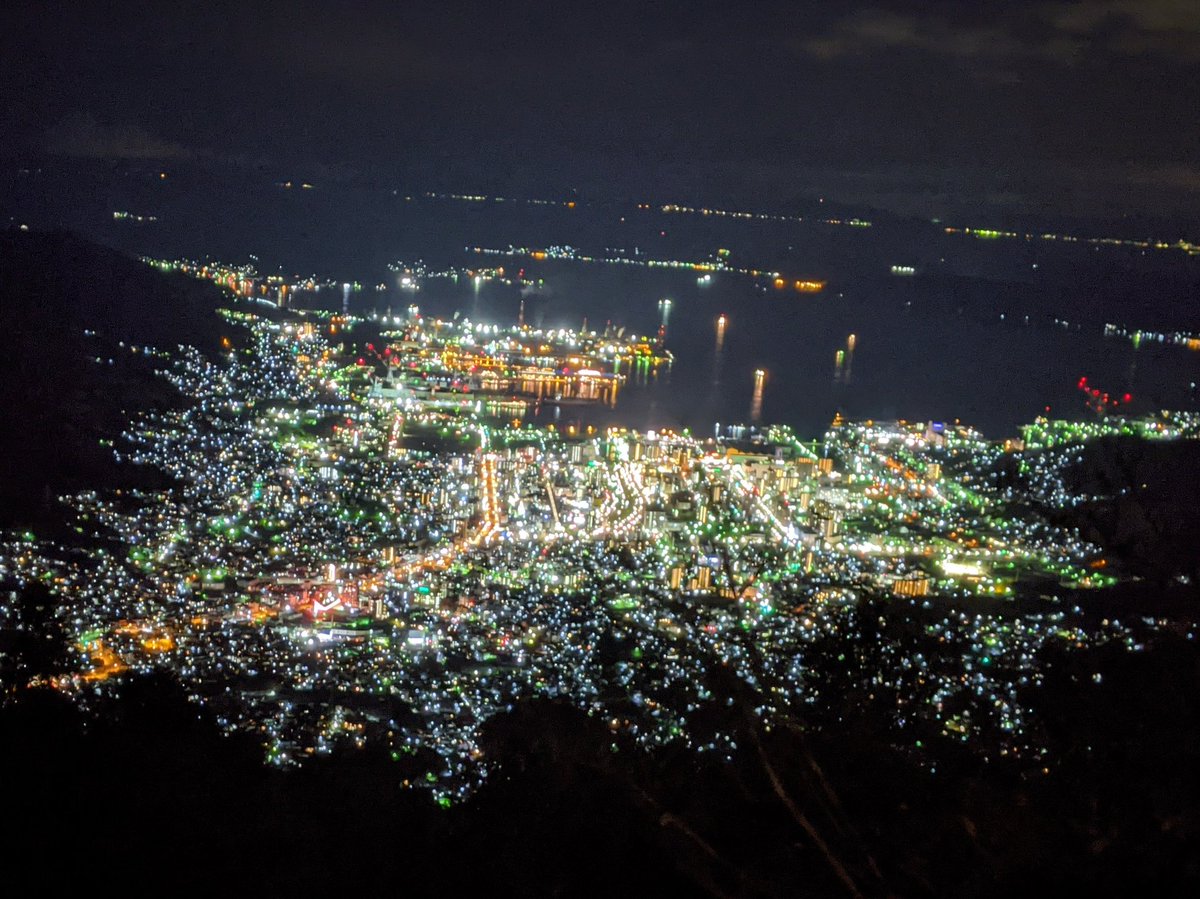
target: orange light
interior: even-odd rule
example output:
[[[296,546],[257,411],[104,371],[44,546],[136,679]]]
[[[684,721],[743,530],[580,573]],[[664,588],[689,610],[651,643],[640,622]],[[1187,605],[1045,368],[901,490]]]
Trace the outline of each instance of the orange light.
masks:
[[[808,280],[797,280],[794,285],[795,289],[800,292],[820,292],[825,288],[826,282],[822,281]]]

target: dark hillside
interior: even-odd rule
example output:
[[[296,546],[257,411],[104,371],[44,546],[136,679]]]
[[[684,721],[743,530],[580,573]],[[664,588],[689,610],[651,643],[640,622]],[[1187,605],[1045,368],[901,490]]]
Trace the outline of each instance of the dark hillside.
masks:
[[[1129,436],[1096,440],[1087,445],[1080,463],[1067,472],[1069,488],[1097,497],[1096,501],[1058,513],[1065,523],[1079,528],[1084,537],[1104,547],[1128,565],[1133,572],[1149,579],[1167,580],[1180,576],[1200,582],[1200,510],[1196,503],[1200,477],[1200,440],[1144,441]]]
[[[220,322],[214,311],[223,296],[214,286],[178,275],[166,275],[130,257],[61,232],[33,233],[10,231],[0,236],[0,331],[5,337],[5,351],[0,357],[0,423],[0,466],[7,475],[0,482],[0,525],[43,525],[54,493],[100,483],[112,486],[132,475],[128,470],[118,474],[103,440],[112,438],[136,410],[173,401],[171,389],[154,377],[146,358],[129,346],[171,346],[182,343],[215,348]]]

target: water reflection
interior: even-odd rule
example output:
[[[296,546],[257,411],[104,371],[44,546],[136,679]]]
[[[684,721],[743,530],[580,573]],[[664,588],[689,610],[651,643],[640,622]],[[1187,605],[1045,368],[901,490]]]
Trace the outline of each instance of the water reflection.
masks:
[[[712,374],[712,387],[719,387],[721,382],[721,373],[723,368],[725,331],[727,322],[726,316],[723,314],[718,317],[716,324],[716,337],[714,351]]]
[[[660,322],[658,330],[656,343],[658,348],[662,349],[665,345],[672,301],[667,297],[659,301],[660,318]]]
[[[750,412],[750,418],[753,423],[760,423],[762,419],[762,411],[763,395],[766,372],[762,369],[756,369],[754,373],[754,384]]]

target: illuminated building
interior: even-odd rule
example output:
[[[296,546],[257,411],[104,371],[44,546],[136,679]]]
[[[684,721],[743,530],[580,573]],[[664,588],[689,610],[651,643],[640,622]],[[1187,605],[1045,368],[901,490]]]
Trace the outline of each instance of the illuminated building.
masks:
[[[931,578],[918,572],[894,579],[892,586],[892,594],[900,596],[920,597],[930,595]]]

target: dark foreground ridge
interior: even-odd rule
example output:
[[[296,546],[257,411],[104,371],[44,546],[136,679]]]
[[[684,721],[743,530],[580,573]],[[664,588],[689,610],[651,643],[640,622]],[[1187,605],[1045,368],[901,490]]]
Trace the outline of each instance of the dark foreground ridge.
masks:
[[[604,724],[567,705],[535,700],[494,721],[484,743],[497,776],[467,804],[441,811],[422,793],[400,790],[391,760],[361,751],[289,773],[264,768],[258,747],[223,736],[165,677],[129,681],[120,697],[84,715],[49,691],[31,690],[2,711],[4,783],[0,793],[12,829],[3,849],[11,870],[30,870],[50,892],[73,887],[82,877],[94,886],[172,885],[187,890],[222,886],[302,894],[341,887],[403,889],[408,894],[607,895],[626,888],[653,895],[784,896],[1090,894],[1187,895],[1196,885],[1199,652],[1180,639],[1137,655],[1101,651],[1065,658],[1043,690],[1044,717],[1062,763],[1050,775],[1029,781],[999,767],[982,768],[948,748],[937,777],[917,769],[887,747],[886,726],[871,704],[848,693],[839,727],[761,731],[738,699],[728,706],[715,701],[701,713],[732,724],[740,747],[731,764],[705,760],[689,752],[648,755],[620,747]],[[1096,672],[1114,687],[1091,689]]]

